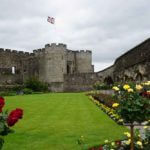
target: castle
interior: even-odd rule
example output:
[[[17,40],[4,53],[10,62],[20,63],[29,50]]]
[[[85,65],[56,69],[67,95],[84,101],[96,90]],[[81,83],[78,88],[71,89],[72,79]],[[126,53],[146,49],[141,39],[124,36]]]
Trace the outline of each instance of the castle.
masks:
[[[59,92],[66,91],[84,90],[89,88],[89,84],[91,84],[93,78],[95,78],[91,76],[95,76],[94,71],[94,67],[92,64],[92,52],[88,50],[84,51],[85,50],[76,51],[68,50],[66,45],[62,44],[58,44],[52,43],[51,45],[49,44],[45,45],[45,48],[35,50],[31,53],[21,51],[17,51],[8,49],[5,50],[1,48],[0,51],[0,84],[3,85],[9,85],[22,84],[28,79],[32,77],[36,77],[37,78],[41,81],[49,84],[49,87],[51,91],[55,91]],[[90,81],[85,81],[86,79]]]
[[[54,92],[77,91],[85,91],[93,89],[93,84],[98,81],[107,83],[108,84],[113,84],[114,82],[127,81],[135,81],[137,82],[146,80],[150,80],[150,39],[148,39],[143,42],[116,59],[113,65],[103,70],[98,72],[94,72],[94,67],[92,64],[92,52],[88,50],[84,51],[85,50],[75,51],[69,50],[66,45],[62,44],[57,45],[54,43],[50,45],[50,44],[45,45],[45,48],[35,50],[31,53],[21,51],[17,51],[8,49],[0,49],[0,85],[2,86],[7,85],[11,85],[22,84],[28,79],[32,77],[36,77],[41,81],[49,84],[49,90]]]

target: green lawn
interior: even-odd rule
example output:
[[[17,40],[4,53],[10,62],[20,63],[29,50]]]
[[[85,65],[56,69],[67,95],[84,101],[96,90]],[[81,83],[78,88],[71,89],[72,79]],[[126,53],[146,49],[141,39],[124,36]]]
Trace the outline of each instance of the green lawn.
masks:
[[[9,109],[10,110],[19,107],[24,109],[24,118],[17,123],[13,128],[16,132],[5,137],[5,142],[3,150],[79,150],[81,149],[77,142],[77,141],[81,135],[85,137],[85,147],[89,147],[100,144],[106,139],[112,140],[116,140],[123,137],[123,132],[128,129],[118,125],[114,122],[106,115],[82,93],[51,93],[49,94],[39,94],[22,96],[18,96],[6,97],[6,105],[5,109]]]

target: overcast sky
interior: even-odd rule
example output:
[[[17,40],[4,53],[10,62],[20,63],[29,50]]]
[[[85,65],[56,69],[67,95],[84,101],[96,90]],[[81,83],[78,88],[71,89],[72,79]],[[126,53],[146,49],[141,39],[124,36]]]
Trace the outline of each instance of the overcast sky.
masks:
[[[7,48],[19,50],[31,51],[35,49],[44,47],[45,44],[50,43],[63,43],[67,44],[69,49],[80,50],[85,49],[92,50],[93,54],[93,63],[95,66],[95,71],[101,70],[113,64],[114,60],[119,56],[130,49],[146,39],[150,37],[150,0],[52,0],[0,0],[0,48]],[[47,22],[47,17],[52,15],[56,20],[55,26]]]

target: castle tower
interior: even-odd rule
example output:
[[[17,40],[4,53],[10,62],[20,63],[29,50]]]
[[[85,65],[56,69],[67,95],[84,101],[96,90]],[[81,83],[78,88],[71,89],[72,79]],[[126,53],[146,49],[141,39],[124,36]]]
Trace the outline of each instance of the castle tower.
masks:
[[[55,45],[57,44],[53,43],[51,45],[49,44],[45,45],[45,49],[39,54],[38,53],[39,59],[39,79],[44,82],[50,83],[57,82],[64,82],[64,76],[62,75],[66,74],[66,45],[62,44]]]
[[[94,71],[93,69],[92,62],[92,52],[88,50],[87,51],[81,50],[81,51],[76,53],[76,66],[77,70],[76,68],[77,73],[90,73]]]

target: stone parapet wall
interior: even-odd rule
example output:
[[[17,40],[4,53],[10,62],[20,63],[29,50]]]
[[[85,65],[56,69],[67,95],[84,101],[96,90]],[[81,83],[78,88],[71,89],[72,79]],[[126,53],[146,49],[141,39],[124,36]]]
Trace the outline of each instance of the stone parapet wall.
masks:
[[[148,61],[150,58],[150,39],[148,39],[146,40],[140,44],[130,50],[118,58],[116,59],[115,64],[115,70],[118,71],[123,70],[131,66],[141,63],[146,60]]]
[[[135,47],[130,50],[116,59],[115,64],[97,73],[103,83],[104,82],[110,80],[119,82],[123,81],[124,82],[129,81],[133,81],[137,82],[141,81],[150,80],[150,38],[149,38]]]

